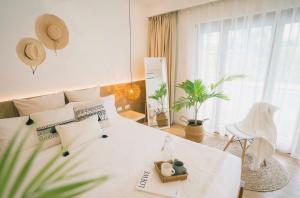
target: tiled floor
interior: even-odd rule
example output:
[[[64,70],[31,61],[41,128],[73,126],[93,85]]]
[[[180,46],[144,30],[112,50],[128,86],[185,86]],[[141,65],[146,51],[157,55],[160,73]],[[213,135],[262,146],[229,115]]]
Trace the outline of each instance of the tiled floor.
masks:
[[[245,190],[243,198],[300,198],[300,161],[294,159],[290,157],[286,154],[284,154],[277,152],[275,155],[276,159],[278,159],[284,166],[288,171],[290,176],[290,180],[287,186],[279,190],[272,192],[257,192]],[[184,138],[184,130],[183,126],[179,125],[174,125],[169,129],[163,130],[165,131]],[[221,138],[225,138],[227,137],[223,137]]]

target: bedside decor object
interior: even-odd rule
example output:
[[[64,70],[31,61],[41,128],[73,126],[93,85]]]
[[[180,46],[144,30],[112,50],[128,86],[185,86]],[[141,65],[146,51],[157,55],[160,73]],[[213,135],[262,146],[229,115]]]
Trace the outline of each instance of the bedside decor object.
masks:
[[[168,135],[165,138],[163,145],[161,149],[161,155],[162,161],[174,160],[173,159],[173,154],[175,150],[175,146],[174,146],[172,137]]]
[[[175,171],[175,175],[181,175],[186,173],[186,167],[185,169],[184,164],[183,162],[178,160],[179,159],[175,159],[173,163],[173,168]]]
[[[184,174],[178,175],[169,176],[165,176],[161,173],[162,169],[162,164],[167,163],[163,161],[157,161],[159,162],[154,162],[156,172],[157,172],[159,176],[162,183],[166,183],[175,181],[186,180],[188,176],[188,174],[186,171]],[[169,160],[171,161],[167,161],[168,163],[173,164],[173,161]]]
[[[175,171],[172,164],[168,162],[165,162],[161,164],[161,174],[166,177],[171,176],[175,174]]]
[[[145,118],[145,114],[140,113],[132,110],[128,110],[121,112],[118,114],[126,118],[130,119],[134,121],[138,121],[143,119]]]
[[[34,75],[38,65],[40,65],[45,60],[46,56],[45,50],[42,43],[39,41],[33,38],[22,38],[18,43],[16,49],[17,54],[20,60],[31,68]]]
[[[40,39],[47,48],[55,51],[55,54],[57,54],[57,50],[62,49],[68,44],[69,38],[69,33],[66,25],[63,20],[56,16],[51,14],[45,14],[38,17],[35,27],[37,37]]]
[[[166,63],[166,58],[146,57],[144,60],[145,69],[146,87],[147,107],[147,111],[148,125],[151,126],[157,127],[162,129],[166,128],[170,128],[169,100],[168,93],[168,81]]]
[[[215,83],[211,83],[208,87],[200,80],[195,80],[193,81],[187,80],[177,85],[177,87],[181,89],[185,92],[185,96],[181,96],[174,104],[173,109],[177,112],[184,108],[192,109],[194,112],[194,119],[187,120],[189,119],[183,120],[188,124],[185,128],[185,135],[187,139],[197,142],[202,142],[204,135],[203,122],[208,119],[198,120],[198,114],[199,110],[203,103],[212,98],[217,98],[225,100],[230,100],[223,92],[217,90],[218,87],[225,82],[234,80],[238,78],[243,78],[245,75],[233,75],[231,76],[225,77],[221,79]]]

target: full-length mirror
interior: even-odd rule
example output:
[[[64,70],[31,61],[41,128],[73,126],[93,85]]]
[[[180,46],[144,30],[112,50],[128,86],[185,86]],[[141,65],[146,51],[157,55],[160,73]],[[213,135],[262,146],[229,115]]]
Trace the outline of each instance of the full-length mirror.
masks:
[[[157,58],[147,57],[144,61],[145,68],[146,88],[147,107],[147,111],[148,125],[160,128],[170,128],[169,109],[168,85],[167,77],[166,58]]]

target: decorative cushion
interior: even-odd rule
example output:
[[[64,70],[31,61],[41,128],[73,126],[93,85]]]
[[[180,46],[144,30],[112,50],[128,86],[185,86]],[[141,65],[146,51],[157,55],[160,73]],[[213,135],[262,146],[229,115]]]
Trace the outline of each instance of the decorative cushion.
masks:
[[[108,95],[110,96],[101,97],[101,99],[102,101],[107,114],[108,119],[111,119],[117,117],[118,115],[115,104],[115,95]]]
[[[52,109],[59,108],[65,106],[65,100],[63,92],[60,92],[60,93],[42,96],[31,98],[14,100],[13,102],[17,109],[21,117],[22,116],[27,116],[33,113],[45,111]]]
[[[99,116],[95,115],[79,122],[74,122],[69,124],[63,125],[59,125],[55,127],[61,139],[61,140],[63,147],[69,150],[77,147],[84,143],[86,143],[94,139],[101,137],[101,128],[98,122],[98,117]]]
[[[23,146],[23,150],[32,149],[36,147],[39,143],[36,133],[35,127],[33,125],[29,126],[25,124],[28,120],[28,116],[23,116],[25,117],[19,117],[3,119],[0,119],[0,156],[7,147],[10,142],[16,133],[18,134],[17,140],[15,144],[16,145],[20,144],[24,137],[27,136],[26,141]]]
[[[73,107],[75,115],[76,120],[80,121],[89,117],[97,114],[98,116],[98,121],[100,121],[107,120],[106,109],[105,111],[103,103],[101,99],[97,99],[99,100],[85,102],[71,103],[71,104]]]
[[[34,114],[31,114],[30,117],[33,121],[34,124],[36,128],[37,134],[39,141],[43,141],[44,142],[43,147],[46,148],[57,145],[61,142],[58,135],[55,130],[55,126],[68,123],[75,121],[74,113],[73,108],[71,105],[66,105],[65,107],[51,110],[43,112],[39,112]]]
[[[100,88],[98,87],[94,87],[96,88],[90,88],[81,90],[67,91],[65,93],[67,98],[69,102],[76,102],[89,101],[98,99],[100,96]]]

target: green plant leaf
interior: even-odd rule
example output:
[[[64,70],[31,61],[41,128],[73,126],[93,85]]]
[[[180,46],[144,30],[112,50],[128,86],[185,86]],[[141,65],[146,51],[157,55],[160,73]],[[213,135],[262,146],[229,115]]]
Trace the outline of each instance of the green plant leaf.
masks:
[[[61,151],[60,151],[50,159],[46,165],[44,165],[44,167],[34,176],[29,184],[28,184],[26,189],[24,189],[23,194],[27,195],[30,191],[32,191],[36,185],[40,182],[43,177],[52,166],[58,159],[61,155]]]
[[[97,183],[86,187],[82,187],[79,189],[75,191],[71,191],[71,192],[62,196],[61,198],[70,198],[77,197],[77,196],[86,192],[96,187],[100,184],[102,183]]]
[[[51,174],[48,175],[51,176],[45,179],[46,181],[49,180],[54,182],[55,181],[59,181],[66,178],[66,177],[70,176],[69,173],[73,171],[75,168],[79,166],[81,162],[76,162],[78,163],[74,163],[67,166],[69,167],[63,167],[63,169],[60,169],[55,172]]]
[[[183,89],[188,96],[193,97],[194,97],[194,83],[192,81],[188,80],[185,81],[177,85],[179,86],[176,87]]]
[[[56,198],[70,198],[77,197],[77,196],[86,192],[96,187],[101,184],[100,181],[99,183],[95,183],[90,185],[84,186],[80,188],[66,193],[59,196],[54,197]],[[42,198],[53,198],[46,195],[46,196]]]
[[[99,185],[108,178],[106,177],[97,177],[86,180],[83,180],[71,183],[66,181],[66,179],[75,179],[87,172],[79,172],[73,171],[79,164],[81,162],[71,163],[73,159],[80,153],[78,152],[75,153],[67,159],[60,163],[56,163],[61,155],[61,151],[51,158],[46,164],[42,166],[38,173],[28,180],[24,186],[25,181],[31,169],[32,165],[41,149],[42,143],[34,149],[26,159],[22,159],[22,163],[19,169],[15,169],[16,165],[21,161],[21,152],[26,140],[27,134],[22,137],[21,141],[17,141],[19,133],[16,133],[3,153],[0,163],[1,168],[0,171],[0,186],[1,192],[0,197],[9,198],[19,197],[26,198],[35,198],[33,197],[42,198],[38,195],[43,195],[43,197],[53,197],[58,198],[75,197]],[[56,182],[62,182],[63,185],[57,186]],[[20,142],[19,144],[15,146],[16,142]],[[24,188],[26,190],[19,191]],[[51,196],[56,194],[58,196]],[[54,188],[48,188],[52,186]],[[9,188],[7,187],[9,183]]]
[[[7,167],[3,170],[4,174],[0,174],[4,176],[1,178],[0,193],[1,195],[2,193],[6,187],[8,183],[10,177],[12,177],[12,174],[15,167],[19,158],[21,152],[24,144],[25,144],[25,141],[21,141],[21,142],[16,149],[16,150],[10,159],[7,160]]]
[[[97,183],[98,185],[106,180],[107,180],[107,176],[104,176],[96,178],[77,182],[76,182],[69,184],[62,185],[46,190],[39,194],[37,194],[37,197],[44,198],[58,197],[60,196],[65,197],[63,196],[74,190],[76,190],[78,191],[79,189],[89,185]]]
[[[10,162],[9,157],[11,156],[13,149],[13,147],[17,139],[17,132],[13,137],[3,154],[0,161],[0,197],[4,197],[4,192],[6,184],[7,182],[8,184],[8,178],[5,176],[8,165]]]
[[[72,156],[62,162],[46,175],[42,178],[40,180],[36,185],[37,185],[36,190],[37,191],[41,190],[40,186],[45,186],[46,184],[51,182],[51,180],[60,174],[66,167],[76,156]],[[70,166],[72,167],[65,171],[64,170],[64,175],[68,174],[68,173],[79,165],[79,162],[76,163],[71,165]]]
[[[160,108],[158,108],[157,112],[163,112],[164,110],[164,103],[167,92],[167,87],[166,83],[162,83],[156,91],[155,89],[155,93],[152,95],[147,98],[149,98],[155,100],[160,104]]]
[[[36,147],[36,148],[32,153],[23,166],[15,180],[11,189],[8,195],[9,198],[14,198],[16,194],[18,189],[19,189],[22,184],[22,183],[25,179],[27,175],[28,174],[32,164],[38,153],[40,151],[41,145],[40,145]]]
[[[229,100],[228,96],[227,96],[222,92],[215,92],[217,93],[213,93],[209,96],[212,98],[215,98],[213,97],[225,100]]]
[[[181,97],[176,101],[175,102],[172,108],[177,112],[181,110],[183,108],[191,108],[193,105],[193,101],[192,103],[191,99],[183,97]]]
[[[72,174],[61,174],[52,180],[54,182],[60,181],[68,179],[76,178],[76,177],[84,175],[88,173],[87,171],[82,172],[84,171]]]
[[[149,98],[155,100],[159,100],[159,98],[155,95],[151,95],[153,96],[149,96]]]
[[[215,89],[216,88],[223,83],[227,81],[230,81],[241,78],[245,78],[246,76],[242,74],[237,74],[239,75],[232,75],[225,77],[221,79],[215,83],[212,83],[210,86],[211,90]]]
[[[166,83],[162,83],[156,91],[155,89],[155,93],[152,95],[148,97],[155,100],[160,100],[162,98],[166,96],[167,90]]]

